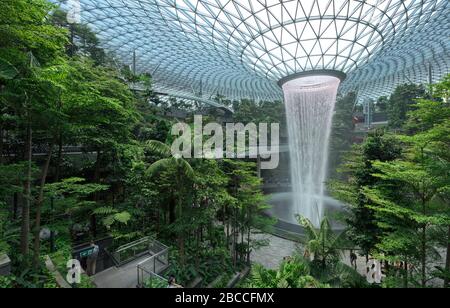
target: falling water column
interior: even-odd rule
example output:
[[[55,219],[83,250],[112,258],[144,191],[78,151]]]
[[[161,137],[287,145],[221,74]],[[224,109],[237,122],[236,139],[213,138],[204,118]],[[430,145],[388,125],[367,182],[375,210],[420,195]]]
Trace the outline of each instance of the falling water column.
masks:
[[[290,149],[290,164],[293,195],[293,208],[285,210],[304,216],[309,219],[315,226],[319,226],[324,214],[324,208],[323,199],[325,191],[325,183],[327,174],[328,154],[332,120],[338,88],[342,79],[341,76],[313,75],[294,78],[279,82],[283,89],[285,99]]]

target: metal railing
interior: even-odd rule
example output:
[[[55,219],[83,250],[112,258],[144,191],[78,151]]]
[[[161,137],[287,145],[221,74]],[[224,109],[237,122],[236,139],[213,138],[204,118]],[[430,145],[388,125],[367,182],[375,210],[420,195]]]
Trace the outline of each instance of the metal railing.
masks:
[[[153,249],[157,248],[155,242],[154,238],[150,237],[145,237],[141,239],[127,244],[122,246],[115,250],[111,254],[113,260],[117,266],[121,266],[134,260],[142,256],[147,254],[151,254],[155,252]]]
[[[143,269],[138,269],[138,288],[166,288],[168,285],[168,280],[161,276],[152,272],[149,272]]]
[[[151,280],[157,279],[167,281],[158,275],[169,267],[169,248],[161,243],[154,241],[151,248],[153,252],[159,251],[149,258],[138,264],[137,269],[138,283],[138,287],[142,288],[150,284],[150,285],[155,282]],[[156,285],[160,285],[159,283]]]

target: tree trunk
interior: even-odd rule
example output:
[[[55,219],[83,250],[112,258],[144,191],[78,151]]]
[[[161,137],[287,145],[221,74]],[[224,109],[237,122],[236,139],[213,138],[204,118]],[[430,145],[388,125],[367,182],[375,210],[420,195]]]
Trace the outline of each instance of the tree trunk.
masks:
[[[75,35],[74,30],[74,26],[71,24],[69,29],[70,33],[70,42],[69,57],[74,57],[75,53],[75,45],[74,41]]]
[[[185,264],[185,245],[184,236],[181,234],[179,234],[178,239],[179,253],[180,259],[180,263],[183,267]]]
[[[100,176],[101,152],[100,150],[97,150],[97,155],[95,167],[94,174],[94,181],[95,183],[99,183],[100,181]]]
[[[97,155],[95,167],[94,176],[94,183],[100,183],[100,171],[101,151],[97,149]],[[91,220],[91,233],[94,239],[97,235],[97,222],[96,215],[92,213]],[[97,202],[99,201],[99,194],[97,191],[94,195],[94,201]]]
[[[251,265],[251,227],[249,224],[247,232],[247,264]],[[249,221],[251,221],[251,214],[249,217]]]
[[[244,223],[241,228],[241,245],[240,258],[241,262],[245,262],[244,261],[245,251],[244,253],[243,249],[245,246],[245,232]]]
[[[32,130],[30,121],[27,125],[26,136],[27,136],[26,147],[26,158],[28,162],[27,170],[26,179],[24,186],[24,199],[22,205],[22,212],[21,235],[21,253],[24,258],[29,254],[29,244],[30,222],[30,210],[31,196],[31,192],[32,152]]]
[[[15,192],[13,196],[13,220],[16,220],[18,216],[18,197],[19,197],[17,192]]]
[[[404,288],[408,288],[409,283],[408,282],[409,279],[408,274],[408,263],[409,262],[405,261],[404,266]]]
[[[57,162],[56,167],[55,178],[55,182],[59,182],[60,181],[61,173],[62,155],[63,145],[62,134],[59,135],[58,145]]]
[[[169,205],[169,224],[171,224],[175,223],[176,219],[176,203],[173,197]]]
[[[239,230],[238,225],[238,219],[237,214],[238,216],[238,211],[237,206],[234,211],[234,224],[233,229],[234,255],[234,266],[238,265],[237,264],[238,256],[238,241],[239,233],[238,235]]]
[[[326,261],[325,246],[325,238],[323,238],[322,243],[322,268],[325,272],[326,266]]]
[[[446,275],[444,281],[444,287],[446,288],[450,287],[449,283],[450,283],[449,275],[450,271],[450,227],[449,225],[447,241],[446,261],[446,265],[445,267],[446,271]]]
[[[38,270],[40,263],[40,240],[41,218],[42,206],[44,199],[44,186],[45,186],[49,168],[53,152],[54,143],[52,142],[48,151],[47,157],[42,172],[38,197],[36,203],[36,214],[34,236],[34,250],[33,267]]]
[[[185,234],[182,232],[178,232],[179,233],[178,235],[179,249],[181,265],[184,266],[186,262],[185,261]],[[179,192],[178,198],[175,209],[175,220],[179,219],[177,220],[179,224],[183,214],[183,205],[182,198],[181,196],[182,192]],[[178,187],[183,187],[181,184],[181,180],[180,180],[177,175],[177,183],[179,183]],[[188,239],[189,237],[189,232],[188,234]],[[181,221],[181,223],[185,223],[183,222]]]
[[[421,254],[421,284],[422,288],[426,288],[426,282],[427,284],[426,275],[426,226],[422,227]]]
[[[228,249],[230,245],[229,236],[230,236],[229,231],[229,221],[227,216],[227,212],[228,208],[226,204],[224,204],[223,211],[224,211],[223,216],[224,214],[223,218],[226,235],[226,246]]]
[[[3,154],[4,142],[3,137],[4,139],[3,130],[3,124],[4,123],[0,122],[0,165],[4,164],[3,163]]]

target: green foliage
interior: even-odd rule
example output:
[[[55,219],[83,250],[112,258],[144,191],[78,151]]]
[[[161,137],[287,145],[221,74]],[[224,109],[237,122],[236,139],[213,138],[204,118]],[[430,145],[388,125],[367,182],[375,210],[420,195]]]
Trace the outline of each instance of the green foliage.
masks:
[[[58,251],[50,254],[49,255],[56,268],[64,279],[67,275],[68,270],[67,265],[68,260],[72,259],[72,249],[70,241],[66,239],[60,238],[57,242]],[[93,288],[95,287],[90,277],[85,274],[81,274],[81,283],[74,287],[82,289],[89,288]],[[50,288],[57,288],[56,282],[53,278],[43,287]]]
[[[368,136],[362,145],[355,145],[352,150],[346,155],[343,166],[338,170],[343,174],[343,180],[332,181],[329,186],[335,197],[347,204],[348,210],[348,214],[345,220],[347,224],[347,232],[348,237],[368,255],[378,242],[381,231],[376,221],[373,210],[367,206],[374,203],[364,192],[365,187],[371,187],[380,183],[382,179],[373,175],[378,170],[373,163],[374,160],[385,161],[391,161],[401,156],[401,147],[398,139],[382,131],[376,131]]]
[[[10,253],[11,245],[16,243],[18,230],[11,220],[11,216],[7,209],[5,209],[5,204],[0,201],[0,255]]]
[[[0,159],[0,252],[8,252],[13,260],[14,276],[9,279],[1,278],[0,287],[56,287],[55,281],[42,266],[32,269],[27,266],[28,256],[17,249],[22,238],[27,249],[31,238],[24,235],[30,226],[45,227],[58,232],[57,251],[51,255],[61,273],[66,274],[65,262],[70,258],[74,227],[88,228],[92,236],[98,236],[97,226],[114,237],[116,244],[122,244],[148,234],[154,234],[173,245],[170,271],[184,285],[201,276],[205,285],[220,276],[228,277],[241,266],[250,264],[250,252],[265,243],[252,240],[253,232],[269,232],[273,221],[262,214],[268,207],[254,163],[230,160],[215,161],[172,158],[169,146],[171,120],[159,116],[163,112],[178,108],[190,111],[197,107],[175,99],[165,106],[152,90],[152,78],[147,74],[137,76],[127,67],[117,67],[101,47],[95,33],[84,24],[68,25],[65,13],[46,0],[3,0],[0,15],[0,128],[1,152],[6,139],[9,155]],[[421,86],[405,85],[398,87],[388,100],[381,98],[377,105],[382,109],[387,105],[391,127],[403,129],[408,135],[398,138],[379,132],[372,134],[346,158],[341,180],[332,184],[335,195],[349,204],[348,235],[366,254],[373,253],[387,260],[406,260],[423,269],[423,263],[434,258],[434,247],[448,244],[449,201],[449,76],[442,82],[433,87],[431,97],[425,97],[425,90]],[[302,218],[308,236],[307,248],[314,256],[313,262],[297,259],[293,262],[285,262],[276,272],[254,267],[252,285],[262,287],[348,287],[363,286],[360,276],[339,262],[343,235],[333,233],[327,219],[318,230]],[[234,109],[234,121],[246,123],[285,123],[285,112],[282,102],[231,101],[217,95],[216,100]],[[332,164],[336,167],[351,141],[353,125],[351,116],[356,95],[351,94],[338,100],[334,124],[333,151],[339,154]],[[21,218],[25,232],[21,235],[9,209],[13,194],[31,209],[31,218]],[[44,163],[37,157],[24,162],[27,142],[48,152],[49,168],[46,172],[37,172]],[[446,277],[447,267],[421,272],[422,286],[429,277]],[[83,154],[76,158],[70,158],[63,154],[65,145],[81,145]],[[50,251],[48,243],[43,241],[41,249],[35,245],[38,262]],[[146,89],[141,93],[132,93],[129,82],[139,82]],[[82,287],[92,286],[88,278],[84,277]]]
[[[187,256],[183,263],[181,264],[178,256],[179,252],[177,247],[172,247],[171,250],[170,262],[171,266],[166,273],[167,276],[171,275],[176,277],[178,283],[186,287],[187,286],[198,277],[202,278],[202,285],[205,286],[214,281],[218,277],[223,274],[231,274],[235,268],[231,262],[227,250],[222,247],[215,248],[204,243],[200,248],[195,245],[188,244],[186,251]]]
[[[309,253],[314,255],[314,262],[318,263],[324,271],[330,263],[333,264],[337,263],[341,257],[341,252],[339,249],[343,246],[345,233],[343,233],[336,235],[332,229],[329,219],[325,217],[322,221],[319,229],[316,229],[308,219],[303,217],[298,217],[299,223],[304,228],[306,236],[306,249]]]
[[[27,167],[27,163],[23,162],[21,162],[14,164],[0,165],[0,200],[6,201],[6,198],[10,197],[12,194],[21,192],[23,189],[23,185],[25,181]],[[37,170],[35,166],[32,166],[32,174],[37,174]]]
[[[155,277],[151,277],[147,279],[144,284],[144,288],[155,289],[162,289],[167,288],[168,284],[168,282],[160,278]]]
[[[6,60],[0,58],[0,79],[2,79],[6,80],[13,79],[16,75],[17,77],[18,72],[16,68]]]
[[[53,5],[49,2],[45,0],[4,0],[2,3],[2,9],[0,13],[0,46],[7,47],[0,52],[0,57],[2,57],[18,68],[21,66],[17,65],[23,58],[19,54],[25,50],[33,53],[41,64],[47,63],[60,56],[64,53],[64,46],[67,41],[67,32],[61,28],[55,27],[46,21],[49,12],[53,9]]]
[[[0,276],[0,289],[14,288],[14,282],[15,281],[13,277],[7,276]]]
[[[321,283],[310,275],[310,269],[308,263],[300,258],[296,258],[295,260],[283,262],[278,270],[272,270],[266,269],[260,265],[253,265],[251,276],[248,283],[250,288],[329,288],[329,285]]]
[[[330,177],[335,178],[340,174],[336,174],[336,170],[342,162],[344,153],[350,150],[353,142],[353,134],[354,128],[353,117],[357,95],[354,93],[350,93],[345,96],[338,98],[336,103],[335,114],[334,113],[330,148],[330,156],[329,167],[331,172]]]
[[[394,92],[391,96],[389,100],[388,106],[389,126],[393,128],[401,128],[407,119],[407,113],[413,109],[413,105],[415,105],[415,100],[425,96],[425,90],[423,86],[412,84],[406,84],[397,87]]]
[[[98,184],[86,183],[86,179],[74,177],[75,178],[69,178],[57,183],[49,184],[46,185],[45,189],[48,194],[55,197],[61,196],[69,196],[74,195],[78,197],[85,197],[97,192],[106,190],[109,186]]]
[[[435,228],[450,225],[450,213],[448,207],[441,206],[449,200],[448,195],[450,164],[448,158],[450,111],[449,105],[443,101],[432,101],[421,99],[416,106],[414,111],[410,112],[406,127],[415,134],[402,136],[400,140],[404,141],[406,154],[400,159],[389,162],[373,162],[378,171],[372,175],[383,180],[398,183],[394,192],[391,186],[380,186],[370,189],[366,189],[365,194],[375,201],[377,207],[370,207],[377,213],[378,224],[383,228],[386,235],[378,246],[382,252],[393,259],[408,260],[420,269],[418,277],[420,286],[426,287],[430,276],[429,262],[435,262],[439,255],[436,250],[437,242],[430,235]]]
[[[408,270],[391,270],[384,284],[385,288],[400,285],[427,287],[430,279],[439,275],[448,283],[448,278],[442,274],[450,268],[449,257],[444,271],[433,270],[430,265],[440,263],[440,256],[436,249],[440,245],[446,247],[448,256],[448,229],[450,213],[448,209],[450,168],[448,151],[450,130],[450,110],[446,96],[448,98],[449,76],[443,82],[432,87],[433,99],[426,98],[424,90],[420,86],[406,85],[398,87],[390,99],[389,107],[391,127],[402,128],[404,135],[392,136],[378,132],[369,136],[361,146],[356,146],[348,157],[342,170],[348,178],[341,182],[334,182],[330,185],[336,196],[349,204],[348,236],[364,251],[392,264],[400,262],[408,264]]]
[[[251,122],[256,124],[263,123],[285,123],[285,115],[284,104],[281,102],[257,102],[250,100],[242,99],[244,100],[233,102],[234,116],[235,123],[236,122],[242,123],[246,124]]]

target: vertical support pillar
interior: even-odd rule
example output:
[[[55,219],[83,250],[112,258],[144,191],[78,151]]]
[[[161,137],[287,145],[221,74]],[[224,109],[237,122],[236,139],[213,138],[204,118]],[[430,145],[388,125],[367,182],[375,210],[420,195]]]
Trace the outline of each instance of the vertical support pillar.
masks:
[[[258,153],[257,160],[257,174],[258,178],[262,179],[260,178],[262,178],[261,167],[261,157]]]
[[[137,76],[136,75],[136,50],[134,50],[133,53],[133,66],[132,64],[133,75]]]
[[[433,75],[432,64],[430,63],[428,67],[428,79],[430,95],[433,95],[433,86],[432,88],[433,82]]]
[[[433,83],[433,77],[432,64],[430,63],[428,67],[428,72],[429,84],[432,85]]]

